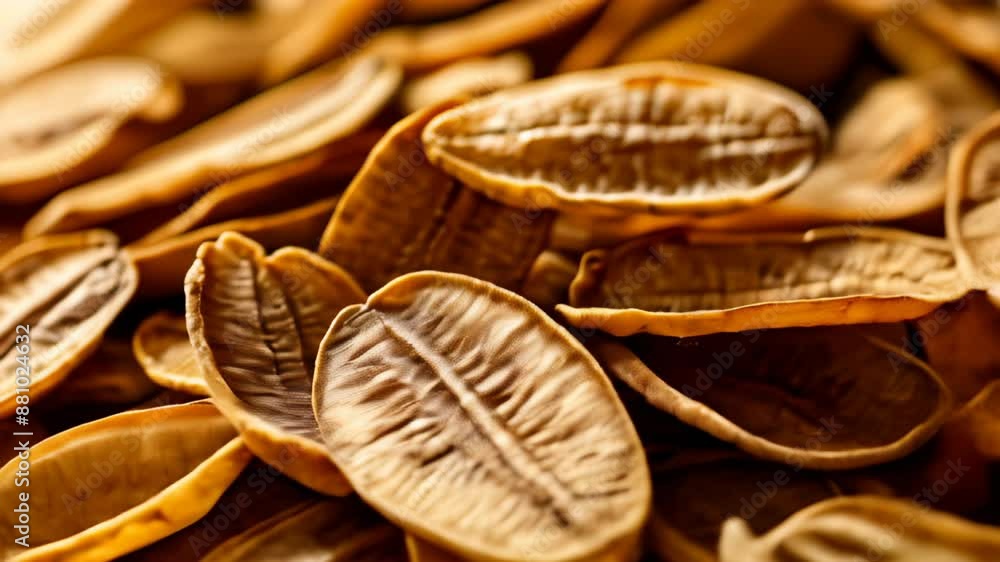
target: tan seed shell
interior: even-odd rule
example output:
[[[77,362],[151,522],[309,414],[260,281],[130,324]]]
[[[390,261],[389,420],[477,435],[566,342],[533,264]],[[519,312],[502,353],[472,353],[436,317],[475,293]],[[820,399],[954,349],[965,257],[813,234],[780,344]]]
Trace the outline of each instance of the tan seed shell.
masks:
[[[831,150],[805,180],[786,195],[766,205],[734,214],[694,221],[698,228],[735,230],[803,228],[816,225],[855,222],[865,224],[902,219],[941,208],[944,202],[947,154],[951,139],[951,131],[945,112],[925,86],[917,79],[891,79],[877,83],[864,95],[844,118],[835,133]],[[871,130],[873,121],[881,124],[876,130]]]
[[[313,401],[321,432],[332,456],[363,499],[404,529],[463,557],[496,560],[587,560],[622,541],[635,538],[649,506],[649,481],[644,455],[632,425],[601,368],[575,339],[523,298],[488,283],[458,274],[423,272],[402,276],[371,296],[365,304],[347,307],[339,314],[322,343],[317,363]]]
[[[377,145],[341,200],[322,238],[318,253],[352,272],[367,291],[374,291],[399,275],[421,270],[437,270],[468,274],[510,289],[519,288],[534,260],[546,244],[552,214],[536,207],[521,209],[506,206],[467,188],[428,162],[420,141],[420,133],[429,120],[454,103],[450,102],[414,113],[396,124]]]
[[[63,408],[78,406],[111,405],[125,405],[138,403],[153,396],[160,389],[155,382],[148,377],[133,355],[132,347],[127,340],[105,337],[95,352],[78,367],[46,399],[44,405],[57,411]]]
[[[627,346],[605,339],[595,340],[591,347],[611,373],[645,396],[652,405],[757,457],[794,466],[821,469],[855,468],[889,461],[908,454],[930,438],[944,422],[953,402],[949,390],[927,365],[898,348],[859,333],[856,327],[756,331],[679,339],[637,335]]]
[[[394,15],[385,4],[384,0],[328,1],[316,4],[307,3],[295,12],[286,30],[267,51],[263,61],[257,60],[261,80],[267,84],[276,84],[311,66],[339,55],[344,58],[358,54],[360,49],[373,40],[366,24],[375,24],[380,32],[386,24],[385,17],[391,22]],[[352,93],[364,93],[359,90]]]
[[[578,258],[547,249],[538,256],[527,275],[519,293],[530,301],[542,308],[551,311],[556,305],[568,302],[568,291],[578,269]]]
[[[222,412],[236,425],[248,447],[263,460],[306,486],[327,494],[346,495],[351,489],[330,459],[320,437],[311,406],[313,364],[321,340],[334,317],[347,304],[364,301],[364,293],[346,272],[312,253],[298,248],[285,248],[268,257],[260,245],[243,236],[231,232],[201,246],[186,279],[188,333],[210,392]]]
[[[240,175],[298,157],[355,133],[378,113],[388,101],[401,79],[401,71],[396,67],[374,57],[360,57],[345,63],[334,62],[259,95],[142,154],[139,163],[120,172],[77,186],[51,199],[25,226],[25,235],[31,237],[45,233],[72,230],[116,220],[153,208],[179,205],[195,190],[224,183]]]
[[[647,529],[647,542],[650,551],[666,561],[716,562],[716,548],[723,523],[730,515],[744,518],[756,533],[766,532],[797,511],[819,501],[840,495],[838,487],[820,472],[796,470],[785,465],[730,455],[719,459],[677,467],[667,467],[654,472],[654,507]]]
[[[890,229],[850,227],[829,227],[798,234],[757,234],[689,233],[686,240],[667,233],[633,241],[610,250],[595,250],[585,255],[570,291],[570,306],[556,307],[572,325],[585,329],[598,329],[620,336],[642,332],[679,337],[767,328],[892,322],[915,318],[965,294],[968,288],[956,269],[951,251],[945,240]]]
[[[166,21],[174,15],[203,0],[177,0],[166,2],[148,2],[140,0],[64,0],[57,2],[46,0],[20,0],[15,2],[4,2],[0,9],[0,89],[5,89],[32,75],[71,61],[114,50],[139,34]]]
[[[0,94],[0,202],[21,204],[41,201],[60,190],[110,171],[134,154],[156,142],[166,133],[161,124],[176,116],[183,106],[183,91],[180,84],[156,65],[140,59],[121,57],[103,57],[76,63],[33,78]]]
[[[107,561],[152,543],[200,519],[252,458],[226,419],[210,404],[205,402],[126,412],[69,429],[30,448],[30,466],[31,548],[26,550],[14,543],[17,514],[10,511],[2,515],[3,559],[20,562],[75,560]],[[18,506],[17,494],[26,490],[14,485],[19,458],[15,458],[1,469],[0,499],[8,506]]]
[[[946,228],[948,237],[952,244],[961,271],[975,288],[995,291],[1000,290],[1000,211],[1000,112],[994,114],[961,139],[952,151],[948,171],[948,193],[946,207]]]
[[[400,101],[403,111],[408,114],[424,108],[440,104],[449,100],[481,96],[530,81],[533,75],[533,64],[531,58],[521,52],[514,51],[500,56],[464,59],[422,76],[416,77],[405,84],[400,94]]]
[[[406,26],[385,30],[372,40],[370,50],[402,65],[408,70],[424,70],[438,67],[466,58],[491,55],[518,47],[530,42],[540,40],[573,26],[597,10],[607,0],[573,0],[570,4],[564,0],[515,0],[491,5],[461,18],[425,26]]]
[[[15,376],[26,375],[30,377],[32,398],[36,400],[62,380],[97,348],[103,333],[132,297],[138,282],[135,266],[118,251],[116,237],[105,231],[87,231],[38,239],[21,244],[0,258],[0,334],[5,334],[0,362],[3,384],[0,394],[0,417],[11,416],[16,406]],[[18,325],[28,325],[28,342],[16,340],[16,335],[25,335],[23,330],[16,331]],[[27,368],[16,360],[25,355],[30,358]],[[29,345],[29,354],[20,353],[23,345]]]
[[[587,33],[570,50],[557,68],[557,72],[568,72],[591,69],[605,65],[618,51],[646,26],[673,14],[685,5],[687,0],[609,0],[597,20]]]
[[[474,100],[434,118],[422,135],[430,160],[471,187],[510,205],[551,207],[587,213],[636,212],[720,212],[763,202],[791,189],[806,177],[821,155],[827,134],[825,122],[814,106],[796,94],[766,80],[710,67],[674,62],[656,62],[575,73],[542,80]]]
[[[315,151],[304,157],[284,162],[239,177],[223,184],[196,199],[183,211],[137,241],[135,245],[150,245],[212,224],[262,215],[273,215],[340,194],[362,165],[368,154],[385,132],[379,130],[371,130],[354,135],[323,149]],[[312,242],[304,246],[314,246]]]
[[[166,312],[159,312],[148,318],[140,325],[133,338],[132,345],[134,356],[150,379],[163,387],[198,396],[210,396],[209,390],[188,335],[185,318]]]
[[[124,249],[134,262],[140,274],[139,296],[154,297],[174,295],[182,290],[184,277],[189,268],[201,243],[215,239],[227,231],[238,232],[251,238],[268,249],[275,249],[288,245],[304,247],[311,247],[320,239],[329,217],[336,207],[338,197],[321,200],[303,207],[271,215],[240,218],[206,226],[151,244],[130,245]]]
[[[719,547],[719,562],[777,562],[792,559],[811,559],[852,560],[859,559],[904,560],[993,562],[1000,547],[1000,532],[994,527],[977,524],[914,502],[871,496],[855,496],[827,500],[800,511],[767,534],[755,536],[744,521],[733,518],[725,523]]]

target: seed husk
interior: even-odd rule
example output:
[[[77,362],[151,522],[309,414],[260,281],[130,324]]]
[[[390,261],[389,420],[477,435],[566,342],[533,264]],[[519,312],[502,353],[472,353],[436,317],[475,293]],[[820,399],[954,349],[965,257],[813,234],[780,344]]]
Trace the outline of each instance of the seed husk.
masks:
[[[821,156],[827,136],[826,122],[813,105],[796,94],[765,80],[704,66],[675,62],[656,62],[567,74],[507,90],[469,102],[437,116],[424,130],[423,139],[430,161],[471,187],[507,204],[524,207],[541,206],[588,214],[635,212],[673,213],[690,212],[717,213],[764,202],[788,191],[806,177]]]
[[[610,250],[595,250],[585,255],[570,291],[570,304],[556,307],[574,327],[589,330],[598,329],[621,337],[641,332],[680,337],[756,329],[893,322],[916,318],[966,294],[968,287],[955,267],[954,258],[946,241],[891,229],[851,227],[820,228],[803,233],[737,234],[694,232],[682,237],[668,232],[639,239]]]
[[[215,242],[203,243],[185,281],[187,304],[187,331],[210,392],[220,409],[239,430],[248,447],[263,460],[304,485],[326,494],[346,495],[352,490],[329,458],[313,416],[311,404],[313,365],[320,342],[331,321],[346,304],[363,301],[365,294],[344,270],[301,248],[286,248],[267,257],[262,246],[237,233],[225,233]]]
[[[463,557],[498,560],[583,560],[636,538],[649,506],[649,478],[642,450],[628,417],[600,367],[571,336],[523,298],[487,283],[457,274],[422,272],[402,276],[371,296],[365,304],[346,307],[331,326],[318,354],[313,406],[328,451],[364,500],[409,532]],[[542,531],[548,539],[543,550],[535,542]]]

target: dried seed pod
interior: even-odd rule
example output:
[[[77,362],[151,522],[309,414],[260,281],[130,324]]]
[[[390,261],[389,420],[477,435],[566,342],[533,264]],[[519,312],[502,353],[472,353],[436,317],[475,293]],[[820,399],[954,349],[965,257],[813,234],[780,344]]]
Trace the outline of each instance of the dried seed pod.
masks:
[[[150,3],[139,0],[100,0],[96,1],[68,0],[53,3],[47,0],[25,0],[16,2],[5,2],[0,12],[0,88],[12,85],[29,76],[74,60],[113,50],[139,34],[157,25],[202,0],[184,0]]]
[[[216,502],[214,507],[194,523],[150,545],[118,559],[117,562],[201,562],[229,540],[246,532],[262,522],[275,519],[275,515],[308,502],[323,499],[314,492],[283,476],[276,470],[258,460],[254,458]]]
[[[180,213],[137,241],[135,245],[147,245],[160,242],[198,228],[221,222],[263,215],[271,215],[301,207],[340,194],[361,167],[371,150],[385,132],[375,129],[354,135],[323,149],[317,150],[302,158],[287,161],[239,177],[223,184],[194,200]],[[312,241],[304,246],[312,247],[316,244]]]
[[[376,58],[360,57],[345,63],[332,63],[262,94],[140,155],[140,161],[118,173],[86,183],[64,192],[49,201],[26,225],[25,234],[30,237],[48,232],[65,231],[113,221],[121,222],[142,212],[161,210],[170,217],[176,214],[178,205],[197,189],[205,190],[241,175],[298,157],[355,133],[380,111],[394,92],[401,78],[399,69]],[[157,224],[142,224],[148,231]]]
[[[914,14],[923,26],[940,37],[959,52],[979,60],[996,73],[1000,75],[1000,7],[995,2],[979,1],[929,2],[926,6],[921,5]]]
[[[968,292],[946,241],[896,230],[875,228],[830,227],[799,234],[756,234],[690,233],[684,241],[669,233],[639,239],[610,250],[598,250],[586,253],[570,291],[570,305],[556,307],[572,325],[589,330],[596,329],[620,336],[642,332],[679,337],[765,328],[894,322],[918,317]]]
[[[134,262],[140,274],[141,282],[138,291],[139,296],[150,297],[174,295],[182,290],[184,277],[192,262],[201,243],[215,239],[227,231],[238,232],[251,238],[268,249],[276,249],[288,245],[312,248],[321,237],[329,217],[336,207],[338,198],[334,197],[321,200],[306,206],[272,215],[242,218],[211,225],[154,243],[143,245],[130,245],[125,250]]]
[[[498,560],[584,560],[636,538],[649,506],[649,478],[642,449],[628,416],[599,366],[576,340],[526,300],[488,283],[458,274],[419,272],[399,278],[371,296],[365,304],[346,307],[331,326],[318,354],[313,402],[320,430],[332,456],[364,500],[411,533],[467,558]]]
[[[822,152],[827,132],[825,122],[814,106],[796,94],[768,81],[714,68],[675,62],[659,62],[568,74],[517,87],[470,102],[437,116],[425,129],[423,137],[431,161],[471,187],[510,205],[551,207],[586,213],[720,211],[761,203],[791,189],[810,172]]]
[[[947,114],[949,122],[959,133],[979,124],[989,113],[1000,108],[1000,98],[990,82],[965,60],[930,34],[919,25],[903,25],[894,27],[891,33],[872,30],[869,36],[885,57],[889,59],[898,67],[920,80],[935,96]]]
[[[364,294],[351,277],[340,268],[307,251],[288,247],[268,257],[260,245],[236,233],[225,233],[215,242],[202,244],[185,281],[188,333],[211,394],[222,412],[235,424],[248,445],[260,458],[301,483],[325,494],[344,495],[351,489],[331,461],[322,442],[311,407],[313,363],[322,338],[333,319],[344,305],[364,301]]]
[[[15,544],[17,513],[3,514],[3,559],[21,562],[81,559],[107,562],[184,528],[206,513],[252,458],[226,419],[208,402],[127,412],[78,426],[40,442],[30,449],[30,504],[32,521],[29,550]],[[16,506],[22,502],[17,495],[27,489],[14,486],[20,458],[15,458],[1,469],[0,497],[5,505]]]
[[[325,232],[319,247],[319,254],[352,272],[366,290],[373,291],[400,275],[421,270],[437,270],[468,274],[510,289],[519,288],[535,258],[545,246],[552,214],[536,207],[516,208],[506,206],[467,188],[428,162],[420,141],[420,134],[429,120],[455,103],[451,102],[412,114],[395,125],[378,144],[344,195]]]
[[[210,396],[209,390],[188,335],[185,318],[166,312],[159,312],[145,320],[135,333],[132,343],[134,356],[150,379],[164,387],[199,396]]]
[[[309,501],[277,514],[213,549],[203,562],[270,562],[279,560],[357,562],[407,562],[407,556],[402,532],[354,497]]]
[[[843,119],[834,136],[831,151],[802,183],[786,195],[764,206],[734,214],[696,221],[699,228],[741,230],[801,227],[820,223],[875,222],[897,220],[940,208],[944,202],[947,149],[951,141],[950,129],[945,113],[933,96],[919,80],[903,78],[881,81],[869,90]],[[872,122],[881,123],[877,130],[872,130]]]
[[[411,113],[423,108],[440,104],[449,100],[480,96],[527,82],[533,77],[533,64],[530,58],[522,52],[511,52],[497,57],[464,59],[422,76],[416,77],[404,85],[400,95],[402,108],[405,113]]]
[[[757,533],[767,532],[797,511],[820,501],[841,495],[837,485],[821,473],[797,470],[784,465],[764,462],[739,456],[729,455],[716,459],[657,470],[653,472],[654,492],[653,512],[647,530],[648,547],[662,560],[672,562],[716,562],[716,550],[723,522],[729,517],[740,517]]]
[[[67,66],[33,78],[0,94],[0,195],[0,203],[30,203],[43,200],[59,190],[110,171],[130,156],[159,140],[164,131],[162,124],[177,115],[183,103],[183,92],[180,84],[156,65],[143,60],[123,57],[108,57],[88,60]]]
[[[651,23],[672,15],[686,4],[686,0],[609,0],[598,19],[585,36],[578,41],[560,63],[557,72],[565,72],[585,70],[602,66],[610,59],[617,54],[621,47],[633,38],[635,34]]]
[[[605,339],[595,340],[591,347],[610,372],[640,393],[653,405],[693,426],[760,458],[806,468],[845,469],[881,463],[906,455],[930,438],[945,421],[952,402],[950,392],[927,365],[898,348],[862,334],[853,327],[756,331],[678,339],[647,336],[632,338],[630,347]]]
[[[292,13],[287,29],[268,50],[263,61],[257,60],[262,82],[269,84],[277,83],[337,54],[345,58],[356,53],[372,40],[371,36],[382,31],[385,26],[392,21],[394,14],[381,0],[355,0],[326,2],[315,4],[306,3]],[[398,13],[401,2],[395,2]],[[370,30],[369,26],[375,26],[375,31]]]
[[[427,26],[398,27],[381,32],[372,42],[371,50],[402,65],[409,70],[426,70],[467,58],[495,54],[553,35],[578,23],[598,9],[607,0],[574,0],[571,4],[561,0],[523,0],[492,5],[461,18]]]
[[[405,539],[406,551],[410,562],[466,562],[466,559],[411,534],[406,534]]]
[[[267,52],[290,27],[290,13],[265,13],[258,9],[243,13],[222,15],[217,4],[215,12],[198,8],[182,14],[156,30],[139,38],[124,48],[126,52],[160,63],[186,84],[215,87],[252,84],[256,81],[260,63]]]
[[[106,231],[88,231],[44,238],[23,243],[0,258],[0,334],[5,334],[3,354],[0,358],[0,367],[4,383],[0,395],[0,417],[10,416],[15,410],[16,386],[31,386],[32,400],[37,400],[64,378],[96,349],[104,332],[133,295],[138,281],[135,267],[118,251],[116,238]],[[21,377],[31,382],[17,383]]]
[[[990,291],[996,303],[1000,303],[1000,218],[1000,111],[962,138],[952,151],[948,169],[948,192],[946,206],[946,230],[955,252],[959,268],[973,287]]]
[[[105,338],[95,352],[78,367],[46,399],[43,405],[46,409],[58,410],[73,406],[120,405],[134,404],[149,398],[161,389],[146,374],[133,355],[131,346],[128,341],[115,338]]]
[[[1000,532],[996,528],[973,523],[960,518],[930,509],[931,505],[872,496],[854,496],[827,500],[800,511],[773,530],[761,536],[755,536],[744,521],[732,518],[724,526],[719,547],[719,562],[742,562],[748,560],[767,562],[810,559],[848,560],[863,559],[898,560],[928,560],[982,562],[994,561],[1000,548]]]
[[[806,91],[836,80],[853,58],[858,36],[856,25],[827,8],[824,3],[804,0],[758,3],[728,0],[707,0],[692,3],[679,13],[631,39],[614,59],[618,64],[667,59],[722,66],[766,78]]]
[[[410,0],[402,6],[402,17],[408,20],[416,20],[439,19],[472,10],[490,2],[490,0]]]

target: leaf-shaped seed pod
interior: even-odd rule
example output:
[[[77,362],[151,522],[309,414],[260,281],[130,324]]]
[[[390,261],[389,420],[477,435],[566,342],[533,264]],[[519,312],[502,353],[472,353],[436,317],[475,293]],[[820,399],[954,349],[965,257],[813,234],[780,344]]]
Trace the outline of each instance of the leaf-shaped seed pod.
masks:
[[[371,296],[365,304],[345,307],[331,326],[318,354],[313,404],[321,433],[332,457],[361,496],[391,520],[422,539],[471,559],[510,560],[588,560],[635,538],[650,505],[650,483],[642,447],[624,409],[597,363],[575,339],[525,299],[488,283],[458,274],[422,272],[399,277]]]
[[[466,562],[466,559],[457,555],[434,544],[421,539],[413,534],[406,534],[405,539],[406,551],[408,556],[409,562]]]
[[[138,294],[144,297],[151,297],[175,295],[182,290],[184,277],[201,243],[215,239],[227,231],[238,232],[254,240],[269,250],[287,246],[312,247],[322,235],[331,214],[337,206],[338,198],[332,197],[298,208],[272,215],[246,217],[213,224],[154,243],[130,245],[124,249],[134,262],[141,279]]]
[[[118,251],[116,238],[106,231],[88,231],[33,240],[20,245],[0,258],[0,334],[4,334],[0,371],[3,382],[0,392],[0,418],[14,413],[17,387],[30,387],[33,400],[50,390],[96,349],[104,332],[133,295],[138,281],[135,267]]]
[[[263,93],[184,133],[141,154],[135,164],[117,173],[77,186],[51,199],[26,225],[25,234],[29,237],[48,232],[66,231],[114,221],[120,223],[141,213],[165,209],[170,217],[176,214],[177,206],[198,189],[205,190],[244,174],[303,155],[355,133],[383,108],[401,80],[401,71],[396,67],[374,57],[359,57],[347,62],[334,62]],[[149,230],[158,224],[142,224]]]
[[[929,502],[922,503],[868,496],[855,496],[827,500],[800,511],[767,534],[755,537],[745,522],[734,518],[725,523],[719,548],[719,562],[782,562],[794,560],[900,560],[993,562],[1000,551],[1000,532],[997,528],[973,523],[955,516],[932,510]]]
[[[304,206],[342,193],[352,178],[360,169],[371,150],[385,132],[378,129],[372,129],[357,134],[300,158],[284,162],[239,177],[223,184],[199,197],[180,213],[133,244],[143,246],[164,241],[195,229],[226,221],[262,215],[270,215]]]
[[[936,34],[958,51],[982,62],[1000,75],[1000,7],[995,2],[981,1],[930,2],[924,10],[924,5],[913,14],[919,19],[921,25]]]
[[[917,79],[887,79],[874,85],[845,116],[835,132],[831,150],[808,177],[788,194],[764,206],[734,214],[697,221],[698,228],[739,230],[793,228],[825,223],[874,222],[896,220],[940,208],[944,201],[947,154],[951,139],[945,113],[928,89]],[[873,131],[871,125],[877,120],[881,127]]]
[[[134,356],[151,380],[164,387],[195,395],[210,396],[209,390],[188,334],[185,317],[165,312],[160,312],[150,317],[143,322],[135,333],[132,344]]]
[[[975,290],[957,301],[947,304],[912,322],[914,331],[902,341],[902,346],[913,354],[922,350],[931,366],[950,389],[955,397],[957,406],[963,405],[980,392],[986,385],[1000,377],[1000,348],[994,344],[1000,340],[1000,310],[991,303],[987,295]]]
[[[319,247],[320,254],[351,272],[366,290],[373,291],[402,274],[423,270],[436,270],[467,274],[510,289],[518,289],[533,262],[546,244],[552,214],[537,207],[515,208],[504,205],[466,187],[428,162],[420,141],[420,134],[429,120],[455,103],[449,102],[412,114],[395,125],[378,144],[344,195],[325,232]]]
[[[646,26],[670,16],[686,4],[685,0],[609,0],[597,20],[587,33],[573,46],[560,63],[557,72],[569,72],[589,69],[602,66],[618,52],[620,48]]]
[[[740,517],[757,533],[767,532],[797,511],[820,501],[841,495],[837,485],[820,472],[802,471],[780,464],[763,462],[738,456],[730,456],[678,466],[664,467],[653,472],[654,491],[653,512],[648,525],[647,540],[649,549],[665,562],[717,562],[715,553],[723,524],[728,517]]]
[[[808,175],[823,151],[827,130],[822,116],[810,102],[778,85],[757,78],[710,67],[674,62],[660,62],[573,73],[517,87],[466,103],[435,118],[422,134],[431,161],[469,186],[507,204],[524,206],[541,205],[587,213],[633,211],[660,212],[719,212],[766,201],[788,191]]]
[[[643,332],[680,337],[766,328],[893,322],[916,318],[966,294],[967,287],[957,270],[947,241],[896,230],[876,228],[830,227],[799,234],[733,234],[698,232],[688,234],[686,241],[666,232],[627,243],[614,249],[587,252],[570,290],[570,306],[556,307],[571,324],[583,329],[597,329],[620,336]]]
[[[109,561],[166,536],[198,520],[212,505],[252,458],[226,419],[208,402],[127,412],[78,426],[38,443],[27,452],[31,470],[20,467],[23,458],[14,458],[0,470],[0,498],[6,506],[29,505],[30,549],[16,545],[13,540],[20,535],[13,525],[26,524],[10,509],[0,516],[3,559],[21,562],[67,560]],[[30,488],[15,485],[16,471],[30,470]],[[25,502],[20,493],[31,494]]]
[[[270,562],[280,560],[292,560],[304,562],[404,562],[408,561],[402,532],[354,497],[332,498],[307,502],[280,513],[216,547],[203,562]]]
[[[533,64],[531,58],[521,52],[511,52],[500,56],[464,59],[425,75],[414,78],[405,84],[400,94],[400,101],[403,111],[408,114],[423,108],[440,104],[448,100],[485,95],[529,81],[533,75]]]
[[[959,267],[970,283],[976,288],[988,290],[995,303],[1000,306],[1000,137],[1000,111],[967,134],[953,149],[948,168],[948,192],[946,206],[946,230],[955,252]]]
[[[77,59],[112,50],[138,34],[167,20],[175,14],[203,0],[184,0],[150,3],[139,0],[68,0],[56,2],[45,0],[25,0],[16,2],[5,2],[0,9],[0,88],[12,85],[26,77]]]
[[[753,331],[679,339],[644,335],[631,338],[629,347],[603,338],[593,341],[592,348],[609,371],[645,397],[651,404],[693,426],[761,458],[807,468],[845,469],[885,462],[906,455],[930,438],[944,422],[952,403],[950,392],[927,365],[903,351],[861,333],[853,327]]]
[[[347,56],[356,53],[359,48],[371,41],[370,35],[378,32],[392,21],[394,15],[382,0],[356,0],[348,2],[339,1],[322,3],[317,5],[303,4],[291,14],[285,33],[281,34],[267,51],[263,60],[256,61],[262,82],[270,84],[277,83],[315,64],[331,58],[335,55]],[[376,25],[375,31],[370,31],[368,24]],[[400,1],[395,12],[401,11]]]
[[[973,454],[995,464],[1000,464],[1000,380],[995,380],[982,388],[978,394],[953,415],[943,429],[949,433],[960,433],[971,442]]]
[[[175,116],[181,109],[183,94],[180,84],[156,65],[140,59],[111,57],[87,60],[36,77],[0,95],[0,203],[30,203],[42,200],[62,189],[109,171],[134,154],[158,140],[157,125]]]
[[[323,493],[342,496],[351,490],[331,460],[322,441],[311,408],[313,364],[320,342],[334,317],[346,305],[363,301],[366,296],[347,273],[313,253],[297,248],[285,248],[268,257],[260,245],[236,233],[225,233],[215,242],[202,244],[185,281],[188,333],[211,394],[222,412],[237,426],[248,446],[257,456],[301,483]]]
[[[527,1],[503,2],[489,6],[461,18],[430,25],[397,27],[380,33],[372,41],[371,50],[404,66],[408,70],[423,70],[439,67],[462,59],[499,53],[549,36],[571,27],[587,17],[600,7],[606,0],[574,0],[571,4],[561,0],[533,0]]]
[[[213,507],[196,522],[169,536],[121,558],[116,562],[200,562],[228,540],[241,534],[263,521],[270,520],[277,514],[307,502],[322,499],[318,494],[281,475],[277,470],[258,460],[254,458],[219,498]]]
[[[475,9],[490,2],[490,0],[411,0],[402,6],[402,16],[406,21],[417,20],[434,20],[441,19]]]

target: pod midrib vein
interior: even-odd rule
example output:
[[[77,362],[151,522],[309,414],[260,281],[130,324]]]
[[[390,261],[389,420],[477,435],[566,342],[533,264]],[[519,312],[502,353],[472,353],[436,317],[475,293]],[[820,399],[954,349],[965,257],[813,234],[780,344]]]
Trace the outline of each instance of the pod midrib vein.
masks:
[[[543,469],[539,463],[519,442],[504,425],[495,419],[493,412],[480,401],[477,393],[469,388],[465,382],[454,370],[444,356],[429,347],[407,327],[376,311],[377,316],[389,335],[415,353],[431,368],[467,414],[470,420],[492,444],[508,465],[534,488],[546,494],[557,517],[568,524],[574,524],[573,493],[563,483]]]

